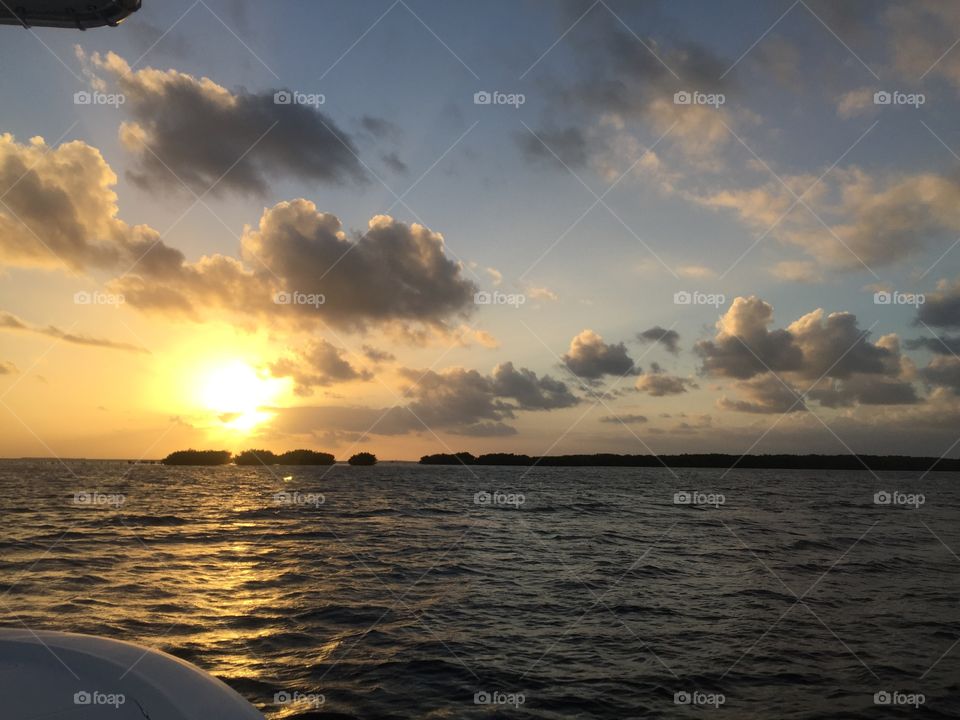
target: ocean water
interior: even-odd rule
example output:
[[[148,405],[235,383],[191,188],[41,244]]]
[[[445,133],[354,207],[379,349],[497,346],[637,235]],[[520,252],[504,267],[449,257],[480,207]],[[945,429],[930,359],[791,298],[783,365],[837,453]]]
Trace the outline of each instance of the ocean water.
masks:
[[[371,468],[171,468],[120,463],[0,461],[0,625],[105,635],[155,646],[213,672],[273,718],[847,718],[960,717],[960,477],[954,474],[746,471],[586,468],[466,468],[384,464]]]

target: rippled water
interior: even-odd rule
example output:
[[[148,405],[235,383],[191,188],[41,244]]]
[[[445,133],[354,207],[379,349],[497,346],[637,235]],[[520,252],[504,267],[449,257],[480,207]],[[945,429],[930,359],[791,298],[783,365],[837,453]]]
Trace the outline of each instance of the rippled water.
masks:
[[[960,705],[960,485],[955,474],[851,473],[685,470],[599,469],[447,468],[385,463],[373,468],[197,469],[87,462],[11,462],[0,462],[0,615],[6,625],[96,634],[158,646],[219,676],[273,718],[669,717],[792,718],[917,717],[912,707],[874,705],[877,692],[923,693],[922,717],[958,717]],[[879,490],[924,494],[920,509],[873,503]],[[725,503],[717,507],[674,504],[674,492],[720,492]],[[312,697],[318,707],[277,702],[283,692]],[[103,492],[92,504],[76,504],[75,492]],[[717,707],[677,704],[677,692]],[[488,504],[476,504],[476,492],[504,493]]]

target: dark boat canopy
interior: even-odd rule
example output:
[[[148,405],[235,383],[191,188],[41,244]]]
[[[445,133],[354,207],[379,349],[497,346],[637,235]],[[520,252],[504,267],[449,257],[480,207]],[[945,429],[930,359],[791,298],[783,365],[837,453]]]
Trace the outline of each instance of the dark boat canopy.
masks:
[[[89,28],[117,25],[141,7],[141,0],[5,0],[0,5],[0,25],[18,25],[22,27],[53,27],[85,30]]]

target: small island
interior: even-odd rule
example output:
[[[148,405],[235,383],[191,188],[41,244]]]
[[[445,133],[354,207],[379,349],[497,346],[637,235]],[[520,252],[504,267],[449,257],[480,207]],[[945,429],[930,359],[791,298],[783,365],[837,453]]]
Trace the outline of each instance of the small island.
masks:
[[[374,454],[366,452],[361,452],[353,455],[348,461],[350,465],[359,466],[372,466],[377,464],[377,459]]]
[[[160,462],[165,465],[192,466],[217,466],[229,464],[233,456],[231,452],[223,450],[208,450],[202,451],[191,449],[173,452]]]
[[[336,462],[333,454],[303,449],[289,451],[278,455],[268,450],[251,449],[239,453],[234,460],[236,464],[242,466],[278,465],[285,466],[318,466],[332,465]]]

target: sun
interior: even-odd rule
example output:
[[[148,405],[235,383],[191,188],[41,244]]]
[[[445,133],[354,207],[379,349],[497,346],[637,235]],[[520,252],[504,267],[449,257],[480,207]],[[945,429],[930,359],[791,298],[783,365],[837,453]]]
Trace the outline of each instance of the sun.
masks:
[[[282,388],[282,382],[262,374],[242,360],[235,360],[225,364],[214,366],[204,373],[199,384],[199,402],[206,410],[216,413],[224,427],[241,432],[248,432],[274,415],[262,409],[274,403]]]

